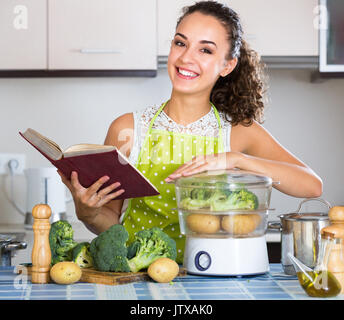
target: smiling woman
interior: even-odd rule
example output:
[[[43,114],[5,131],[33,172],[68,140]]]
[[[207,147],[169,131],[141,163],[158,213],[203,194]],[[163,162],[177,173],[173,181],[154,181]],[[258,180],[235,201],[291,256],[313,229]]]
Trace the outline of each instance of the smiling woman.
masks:
[[[96,233],[102,232],[115,223],[122,223],[129,232],[129,243],[133,240],[135,233],[146,228],[158,226],[176,241],[178,254],[176,262],[183,262],[184,238],[180,233],[174,186],[167,183],[181,176],[185,176],[208,170],[237,168],[261,173],[280,183],[276,188],[287,194],[298,197],[316,197],[322,193],[322,181],[308,166],[299,160],[282,146],[261,126],[264,106],[263,99],[265,87],[264,68],[257,53],[248,46],[242,38],[243,32],[238,14],[223,4],[212,1],[202,1],[185,8],[184,13],[178,21],[168,59],[168,72],[172,87],[171,97],[159,106],[150,107],[123,115],[113,121],[108,131],[105,144],[116,145],[156,187],[161,192],[159,196],[130,199],[124,201],[116,199],[117,194],[112,192],[118,185],[99,190],[100,186],[106,181],[106,177],[100,178],[91,188],[83,188],[78,181],[77,174],[73,173],[70,180],[66,177],[61,178],[73,194],[77,216],[91,230]]]
[[[197,32],[193,35],[191,30],[190,36],[202,37],[207,38],[198,40],[199,52],[204,54],[213,55],[213,61],[220,58],[221,67],[226,66],[226,68],[221,72],[213,68],[216,73],[216,80],[211,87],[210,99],[219,111],[223,111],[227,115],[233,125],[240,123],[252,124],[253,119],[262,122],[264,105],[263,100],[263,96],[266,89],[264,65],[255,51],[250,49],[248,45],[242,38],[243,32],[238,15],[231,9],[217,3],[204,2],[185,8],[184,13],[177,23],[177,29],[169,57],[169,61],[173,59],[174,54],[179,54],[174,50],[174,45],[183,47],[185,56],[186,45],[191,50],[190,46],[195,38],[189,39],[179,30],[187,28],[188,18],[192,15],[191,23],[196,23],[196,25],[191,27],[195,29],[198,27],[204,29],[208,26],[206,33]],[[206,57],[209,64],[210,58]],[[219,72],[221,77],[217,76]]]

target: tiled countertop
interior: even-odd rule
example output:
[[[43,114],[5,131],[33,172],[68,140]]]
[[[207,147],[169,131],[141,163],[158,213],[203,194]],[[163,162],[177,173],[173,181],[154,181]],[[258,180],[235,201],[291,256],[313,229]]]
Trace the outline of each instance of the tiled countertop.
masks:
[[[280,264],[271,264],[269,272],[263,275],[252,276],[248,277],[213,277],[189,275],[188,276],[175,278],[172,284],[166,284],[156,283],[152,281],[138,282],[122,285],[113,286],[87,283],[76,283],[71,285],[43,284],[32,284],[27,276],[19,275],[14,272],[14,267],[4,267],[0,268],[0,300],[180,300],[270,300],[296,300],[321,299],[308,297],[302,289],[296,277],[285,275]],[[330,299],[337,300],[344,300],[344,294]]]

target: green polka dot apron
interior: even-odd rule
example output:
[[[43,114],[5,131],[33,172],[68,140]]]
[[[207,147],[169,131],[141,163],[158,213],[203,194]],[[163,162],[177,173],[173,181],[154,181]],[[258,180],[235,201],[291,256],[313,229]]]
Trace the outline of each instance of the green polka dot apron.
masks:
[[[218,122],[219,128],[219,137],[214,137],[200,136],[160,130],[152,128],[155,120],[168,102],[164,102],[152,119],[149,125],[137,162],[135,166],[159,191],[161,195],[129,199],[127,208],[124,214],[122,222],[129,234],[129,244],[133,241],[136,232],[156,226],[160,227],[167,234],[176,241],[177,251],[177,257],[176,261],[181,264],[183,259],[185,240],[185,236],[180,234],[180,231],[175,190],[174,184],[166,183],[164,180],[184,163],[190,161],[194,156],[221,153],[224,149],[220,117],[214,105],[212,106]]]

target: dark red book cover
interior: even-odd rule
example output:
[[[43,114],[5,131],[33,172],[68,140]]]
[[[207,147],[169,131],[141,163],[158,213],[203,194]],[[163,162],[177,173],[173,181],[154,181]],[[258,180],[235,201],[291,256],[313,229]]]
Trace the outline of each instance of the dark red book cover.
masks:
[[[67,157],[57,160],[52,159],[36,146],[32,143],[20,132],[18,133],[45,157],[69,179],[72,171],[76,171],[81,185],[86,188],[90,186],[100,178],[106,175],[111,178],[99,189],[104,188],[115,182],[119,182],[122,184],[112,192],[122,189],[126,191],[115,199],[124,199],[158,195],[159,193],[155,187],[127,161],[115,150],[100,153],[80,155],[77,156]]]

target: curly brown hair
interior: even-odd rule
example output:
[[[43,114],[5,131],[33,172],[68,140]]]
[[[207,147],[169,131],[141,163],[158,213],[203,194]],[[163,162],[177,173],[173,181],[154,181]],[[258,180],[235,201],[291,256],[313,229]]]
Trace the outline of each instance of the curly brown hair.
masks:
[[[265,64],[261,60],[257,52],[251,49],[247,43],[243,39],[243,32],[239,16],[235,11],[223,4],[213,1],[201,1],[183,8],[183,13],[177,23],[177,28],[183,18],[195,12],[199,12],[205,15],[209,15],[215,17],[226,29],[230,46],[230,50],[226,58],[229,59],[238,58],[238,63],[234,70],[228,75],[224,77],[220,77],[213,87],[210,97],[210,101],[216,106],[218,110],[224,112],[227,118],[233,126],[240,123],[246,126],[250,125],[255,121],[262,123],[263,119],[264,104],[263,99],[266,88]]]

